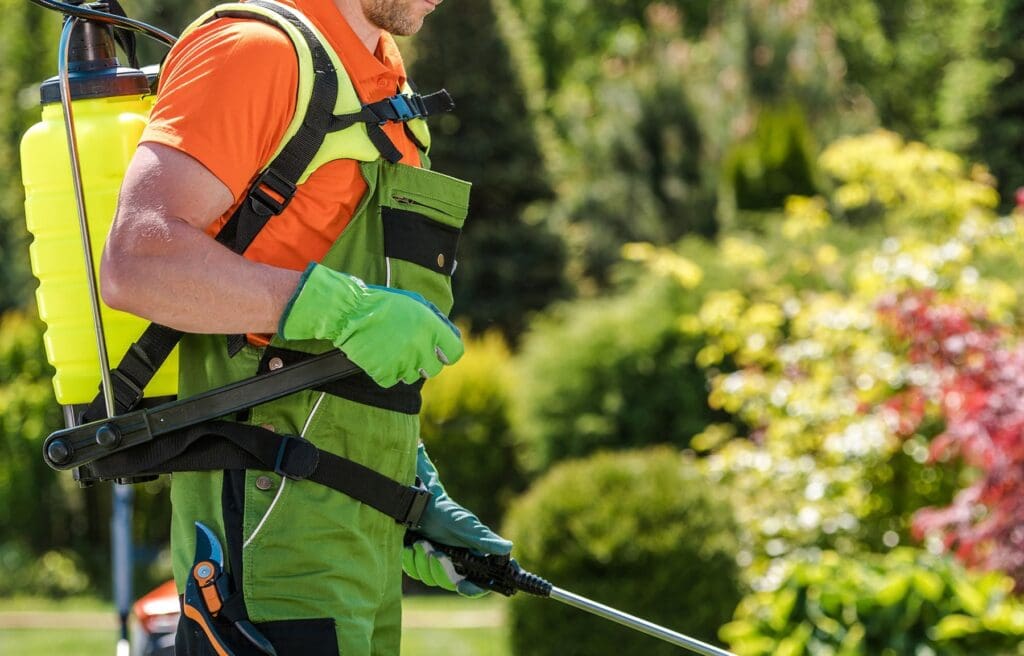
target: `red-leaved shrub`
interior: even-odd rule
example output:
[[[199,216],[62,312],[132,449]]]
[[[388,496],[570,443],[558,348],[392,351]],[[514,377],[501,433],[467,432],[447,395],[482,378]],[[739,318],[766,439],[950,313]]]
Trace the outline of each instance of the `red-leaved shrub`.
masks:
[[[921,509],[914,517],[913,531],[919,539],[932,534],[940,537],[944,546],[968,565],[1004,571],[1015,578],[1018,590],[1024,589],[1024,346],[1011,331],[990,321],[983,311],[939,301],[932,291],[910,293],[884,299],[880,305],[881,317],[906,344],[909,361],[919,371],[912,384],[889,403],[901,415],[901,431],[910,434],[923,417],[926,405],[935,404],[946,427],[931,443],[931,460],[938,463],[957,457],[978,470],[979,476],[971,485],[959,492],[949,507]]]

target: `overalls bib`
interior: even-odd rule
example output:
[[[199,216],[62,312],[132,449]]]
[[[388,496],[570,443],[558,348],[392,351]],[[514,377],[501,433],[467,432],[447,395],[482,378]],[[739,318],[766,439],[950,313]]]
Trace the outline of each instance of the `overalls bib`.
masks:
[[[224,544],[229,572],[243,596],[248,616],[282,654],[362,656],[399,653],[401,614],[401,550],[405,527],[374,509],[332,489],[304,480],[290,480],[269,471],[232,470],[221,472],[177,472],[172,475],[172,544],[174,576],[181,591],[194,559],[195,520],[212,528]],[[387,161],[378,155],[359,166],[368,188],[352,220],[320,263],[368,282],[418,292],[448,314],[452,305],[451,276],[455,267],[455,246],[468,210],[469,183],[424,169]],[[323,450],[354,460],[392,479],[412,484],[415,478],[420,384],[383,389],[362,375],[255,407],[242,420],[280,433],[302,436]],[[186,397],[268,371],[335,347],[323,340],[287,341],[275,336],[266,349],[247,345],[231,357],[222,335],[187,335],[180,344],[179,396]],[[214,654],[197,628],[183,621],[178,633],[179,653]],[[245,640],[233,640],[240,653],[247,653]],[[321,164],[333,158],[322,150],[317,157]]]

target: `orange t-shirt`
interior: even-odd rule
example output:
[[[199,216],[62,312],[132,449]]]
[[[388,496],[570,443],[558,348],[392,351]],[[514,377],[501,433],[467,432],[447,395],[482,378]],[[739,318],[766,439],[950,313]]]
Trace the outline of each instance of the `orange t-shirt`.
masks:
[[[159,94],[148,125],[140,140],[172,147],[198,160],[229,189],[235,201],[233,207],[208,229],[214,235],[234,211],[260,170],[267,164],[281,142],[295,109],[298,80],[297,57],[289,37],[277,28],[257,20],[221,18],[201,26],[174,45],[162,68]],[[320,261],[352,217],[367,188],[355,160],[334,160],[317,169],[298,189],[290,205],[278,216],[272,217],[244,254],[250,260],[301,271],[311,261]],[[406,78],[402,59],[390,34],[383,35],[374,54],[366,49],[331,0],[279,0],[303,12],[337,52],[362,102],[376,102],[398,93]],[[389,123],[383,129],[403,154],[402,163],[419,166],[419,152],[401,124]]]

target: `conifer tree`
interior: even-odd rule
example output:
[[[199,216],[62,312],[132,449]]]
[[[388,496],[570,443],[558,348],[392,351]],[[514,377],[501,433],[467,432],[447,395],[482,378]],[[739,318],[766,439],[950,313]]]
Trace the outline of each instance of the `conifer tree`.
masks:
[[[993,24],[998,25],[990,59],[1004,62],[1011,71],[988,95],[988,105],[978,120],[978,141],[970,154],[976,159],[987,162],[998,181],[1003,207],[1008,209],[1015,201],[1015,191],[1024,186],[1024,82],[1024,0],[1008,0],[1000,6],[1000,16]]]
[[[540,92],[528,89],[499,19],[495,0],[481,0],[438,11],[429,17],[415,40],[416,59],[410,69],[410,77],[424,93],[443,87],[449,90],[456,102],[456,111],[431,121],[434,139],[430,156],[434,169],[473,182],[470,211],[460,245],[458,269],[454,278],[457,316],[468,319],[475,328],[497,327],[511,337],[520,333],[529,314],[566,293],[563,271],[564,256],[561,241],[546,226],[546,217],[530,210],[530,206],[553,195],[541,143],[536,133],[528,94]]]

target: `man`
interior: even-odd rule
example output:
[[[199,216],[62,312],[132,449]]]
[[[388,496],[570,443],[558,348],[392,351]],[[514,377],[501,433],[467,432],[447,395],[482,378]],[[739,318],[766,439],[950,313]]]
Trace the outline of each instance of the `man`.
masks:
[[[326,60],[312,68],[297,37],[269,10],[260,21],[227,12],[207,15],[185,33],[163,65],[157,105],[124,180],[117,214],[103,255],[101,281],[105,302],[188,334],[181,344],[180,396],[189,396],[279,367],[308,353],[338,348],[367,373],[364,377],[258,406],[239,420],[275,433],[302,436],[324,451],[350,459],[390,478],[410,485],[417,476],[435,493],[422,518],[421,533],[434,541],[507,555],[512,546],[447,497],[418,438],[419,383],[462,356],[460,335],[443,314],[450,310],[454,242],[466,213],[468,184],[424,170],[426,132],[408,117],[349,125],[343,110],[384,104],[407,85],[402,61],[390,34],[413,35],[441,0],[281,0],[304,33],[319,33],[337,69],[338,93],[333,126],[289,198],[288,185],[264,185],[264,168],[281,160],[282,147],[304,129],[303,111],[312,116],[318,87],[309,82]],[[180,594],[193,566],[195,521],[204,522],[224,541],[231,576],[242,595],[244,612],[281,654],[397,654],[400,642],[400,567],[424,581],[473,595],[484,592],[457,576],[449,563],[425,541],[403,548],[404,526],[358,500],[307,480],[294,481],[273,472],[228,470],[221,472],[179,472],[172,475],[172,552]],[[238,213],[270,207],[273,214],[240,256],[213,238]],[[200,628],[183,618],[177,641],[178,654],[217,654]],[[222,627],[235,654],[253,650],[228,627]],[[247,334],[240,351],[228,348],[224,335]],[[438,246],[424,256],[424,243]]]

